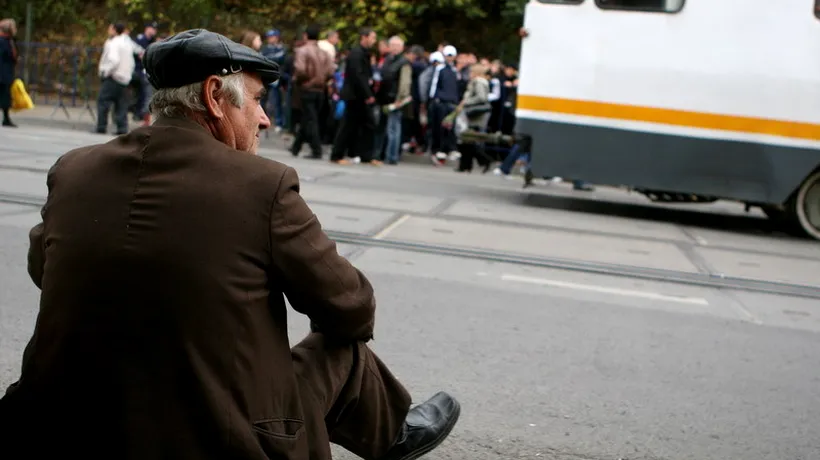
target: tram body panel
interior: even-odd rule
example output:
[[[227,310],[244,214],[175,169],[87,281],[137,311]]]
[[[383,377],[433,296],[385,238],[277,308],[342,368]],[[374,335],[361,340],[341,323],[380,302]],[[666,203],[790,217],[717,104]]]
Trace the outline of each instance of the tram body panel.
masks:
[[[537,175],[577,178],[596,183],[712,196],[756,203],[783,203],[820,162],[820,21],[812,14],[813,0],[687,0],[678,14],[600,9],[593,0],[586,0],[581,5],[544,3],[533,0],[526,6],[525,25],[530,35],[523,41],[520,71],[517,132],[533,135],[532,171]]]

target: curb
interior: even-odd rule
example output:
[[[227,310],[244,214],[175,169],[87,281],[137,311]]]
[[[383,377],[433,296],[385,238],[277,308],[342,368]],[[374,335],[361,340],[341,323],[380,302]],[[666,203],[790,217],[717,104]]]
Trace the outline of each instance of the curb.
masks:
[[[82,112],[78,114],[71,114],[73,118],[66,118],[64,113],[58,110],[51,117],[19,115],[13,118],[14,122],[20,126],[32,126],[55,129],[63,129],[75,131],[94,132],[96,120],[90,119],[90,114]],[[260,136],[260,147],[279,150],[286,152],[291,138],[289,135],[280,135],[269,132]],[[400,163],[432,165],[428,155],[402,154]],[[141,125],[129,119],[129,130],[135,129]],[[75,108],[74,112],[78,112]]]

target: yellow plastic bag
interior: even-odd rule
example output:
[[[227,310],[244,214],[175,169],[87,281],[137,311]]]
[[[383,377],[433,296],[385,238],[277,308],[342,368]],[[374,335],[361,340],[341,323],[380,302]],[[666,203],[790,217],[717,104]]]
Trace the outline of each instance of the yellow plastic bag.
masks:
[[[15,112],[34,108],[33,102],[30,96],[27,92],[22,80],[18,78],[12,84],[10,89],[12,102],[11,110]]]

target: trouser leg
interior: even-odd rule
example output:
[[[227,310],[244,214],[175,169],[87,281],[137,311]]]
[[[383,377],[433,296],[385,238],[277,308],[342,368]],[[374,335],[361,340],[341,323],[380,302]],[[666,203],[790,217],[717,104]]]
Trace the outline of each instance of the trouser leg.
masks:
[[[336,136],[331,154],[331,161],[339,161],[344,159],[345,155],[351,156],[355,156],[355,151],[354,147],[358,137],[360,128],[363,122],[360,118],[360,113],[356,111],[355,101],[345,101],[345,111],[343,116]]]
[[[98,102],[97,113],[98,117],[96,130],[100,133],[105,133],[107,130],[109,112],[112,106],[120,95],[119,90],[120,85],[110,78],[104,78],[101,83],[100,90],[98,97]]]
[[[319,116],[323,100],[323,93],[316,91],[305,91],[303,94],[303,113],[302,126],[303,140],[309,144],[311,148],[311,153],[314,158],[321,158],[322,154],[322,147],[319,127],[321,122]]]
[[[128,132],[128,97],[129,99],[128,88],[126,85],[119,85],[115,82],[117,92],[113,102],[114,107],[114,121],[117,128],[116,135],[124,134]]]
[[[408,413],[411,401],[410,395],[379,358],[363,343],[344,345],[334,345],[327,342],[322,334],[312,333],[292,349],[295,371],[300,382],[307,427],[311,442],[311,458],[330,458],[329,443],[337,444],[366,460],[376,460],[382,457],[396,441]]]

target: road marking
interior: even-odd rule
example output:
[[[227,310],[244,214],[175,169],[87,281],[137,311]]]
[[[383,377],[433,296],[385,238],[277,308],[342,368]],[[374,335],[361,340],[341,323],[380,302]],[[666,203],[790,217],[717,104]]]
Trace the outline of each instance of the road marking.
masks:
[[[505,274],[500,278],[505,281],[510,281],[547,286],[601,293],[631,297],[635,297],[663,301],[708,306],[709,304],[707,300],[703,298],[666,295],[652,292],[622,289],[552,280],[515,275]]]
[[[373,239],[379,240],[384,238],[401,225],[409,219],[412,216],[408,214],[404,214],[395,221],[379,232],[373,236]]]

